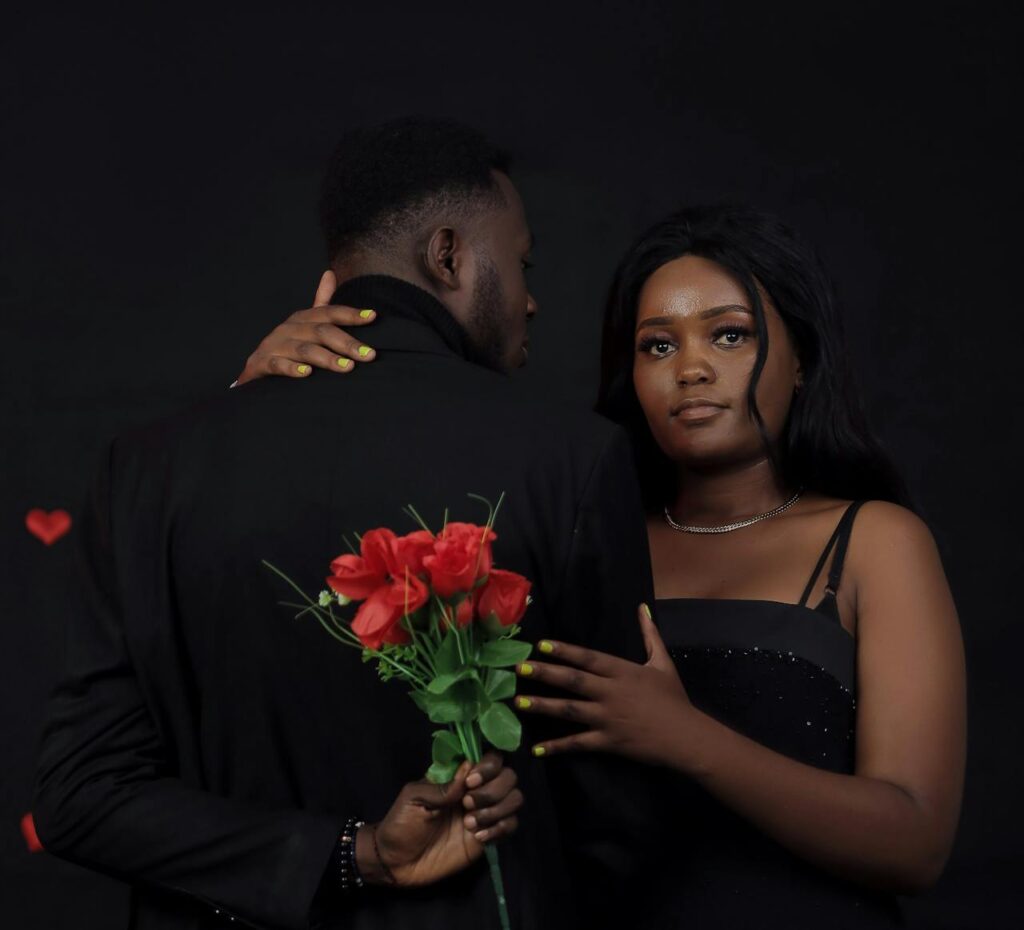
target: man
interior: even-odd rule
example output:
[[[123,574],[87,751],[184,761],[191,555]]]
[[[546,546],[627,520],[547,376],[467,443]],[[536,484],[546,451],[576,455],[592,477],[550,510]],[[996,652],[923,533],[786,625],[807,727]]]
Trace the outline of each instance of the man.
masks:
[[[374,343],[390,360],[355,379],[312,378],[299,388],[279,378],[258,382],[114,443],[97,488],[86,542],[88,602],[69,627],[67,676],[55,696],[43,743],[34,809],[39,838],[50,851],[132,881],[134,928],[208,927],[235,917],[257,926],[477,928],[497,919],[476,830],[489,842],[511,831],[519,796],[508,772],[493,758],[441,790],[415,784],[427,764],[430,725],[399,687],[381,685],[370,667],[276,604],[285,593],[259,562],[269,560],[314,592],[345,535],[383,524],[401,529],[401,506],[410,503],[437,525],[446,506],[456,520],[481,518],[466,494],[507,495],[497,528],[496,560],[534,580],[534,602],[522,623],[527,640],[550,635],[639,659],[643,651],[631,616],[650,595],[646,540],[626,436],[597,417],[563,411],[524,394],[503,375],[524,359],[527,320],[537,311],[523,276],[531,235],[504,157],[473,131],[446,122],[404,121],[348,134],[336,152],[325,183],[322,218],[338,287],[336,301],[380,310]],[[532,929],[573,925],[576,894],[593,901],[630,862],[630,830],[643,831],[614,759],[566,757],[539,764],[522,755],[515,761],[530,813],[500,847],[514,926]],[[353,818],[376,822],[377,850],[366,827],[355,834],[355,860],[368,886],[341,891],[336,870],[345,824]],[[421,875],[424,862],[435,864],[416,888],[389,886],[396,868]]]

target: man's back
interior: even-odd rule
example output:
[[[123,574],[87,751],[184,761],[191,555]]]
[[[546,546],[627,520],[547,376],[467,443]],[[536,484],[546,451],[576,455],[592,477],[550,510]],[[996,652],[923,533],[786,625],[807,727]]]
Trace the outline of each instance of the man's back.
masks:
[[[399,281],[359,279],[342,290],[347,301],[379,310],[374,342],[382,360],[350,377],[321,375],[297,384],[281,378],[260,382],[114,444],[94,538],[91,572],[98,596],[69,637],[70,679],[55,700],[55,717],[44,745],[37,813],[43,842],[60,853],[222,906],[256,923],[301,926],[341,819],[381,817],[403,783],[421,777],[428,763],[430,724],[398,684],[380,684],[371,666],[327,636],[310,615],[295,620],[295,593],[260,563],[269,560],[312,594],[321,589],[330,562],[356,534],[382,524],[401,533],[416,528],[401,509],[411,503],[436,530],[447,506],[451,519],[482,522],[487,512],[469,493],[505,500],[496,526],[495,562],[532,578],[535,600],[523,622],[525,639],[551,635],[639,658],[639,639],[629,621],[638,602],[649,595],[649,572],[639,502],[622,433],[592,415],[570,415],[532,401],[510,380],[462,359],[457,339],[427,294]],[[585,793],[602,789],[602,761],[532,762],[524,756],[515,762],[529,807],[515,836],[502,844],[513,915],[525,927],[566,925],[558,819],[570,827],[571,843],[590,841],[570,810],[554,810],[562,778]],[[368,893],[345,926],[476,926],[493,905],[482,868],[401,899]],[[140,904],[138,926],[155,926],[159,910],[176,926],[198,925],[204,908],[154,897]],[[118,684],[105,690],[91,685],[98,667]]]

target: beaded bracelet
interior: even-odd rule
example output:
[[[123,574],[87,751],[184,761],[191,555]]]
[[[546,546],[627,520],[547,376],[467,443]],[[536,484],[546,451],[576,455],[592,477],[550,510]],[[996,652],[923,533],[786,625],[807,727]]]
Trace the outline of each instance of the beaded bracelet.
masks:
[[[359,872],[356,859],[356,833],[365,823],[350,817],[346,822],[338,842],[338,868],[341,890],[346,891],[362,887],[364,883],[363,879]]]

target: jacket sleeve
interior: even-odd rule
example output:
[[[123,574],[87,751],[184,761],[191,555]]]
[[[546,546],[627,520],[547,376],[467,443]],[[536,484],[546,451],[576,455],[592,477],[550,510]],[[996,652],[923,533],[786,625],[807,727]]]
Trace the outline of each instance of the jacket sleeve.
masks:
[[[644,515],[630,445],[625,432],[618,428],[594,465],[578,507],[565,572],[554,613],[559,638],[639,662],[646,661],[637,615],[640,603],[653,604],[653,588]],[[593,908],[603,924],[623,882],[641,874],[652,851],[649,843],[655,816],[650,785],[652,769],[614,755],[580,753],[552,757],[546,763],[559,794],[558,807],[572,867],[577,874],[581,908]]]
[[[64,676],[51,696],[37,767],[33,813],[40,840],[49,852],[132,883],[146,884],[191,897],[195,903],[256,926],[309,927],[311,906],[342,826],[336,819],[294,810],[261,810],[190,786],[178,778],[142,692],[127,644],[124,626],[132,621],[121,611],[111,525],[111,470],[109,460],[80,521],[83,574],[80,606],[68,622]]]

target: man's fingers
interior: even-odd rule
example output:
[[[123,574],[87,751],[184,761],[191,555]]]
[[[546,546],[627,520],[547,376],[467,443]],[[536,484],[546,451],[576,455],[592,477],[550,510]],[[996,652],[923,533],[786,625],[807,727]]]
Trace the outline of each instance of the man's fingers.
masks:
[[[467,788],[474,789],[497,776],[503,767],[503,758],[499,753],[487,752],[471,770],[467,778]]]
[[[313,306],[319,306],[329,304],[332,297],[337,288],[337,282],[336,277],[333,271],[329,269],[322,274],[314,299]]]
[[[474,837],[480,844],[485,844],[511,834],[518,828],[518,821],[517,817],[513,816],[504,819],[489,828],[482,829],[474,833]]]
[[[451,781],[446,784],[436,784],[423,780],[407,784],[403,789],[403,793],[407,802],[414,803],[428,809],[444,808],[460,802],[465,791],[465,781],[471,767],[469,761],[463,761],[456,771]]]
[[[469,790],[463,800],[463,805],[469,810],[475,810],[491,806],[499,802],[515,788],[518,779],[516,773],[511,768],[502,768],[495,777],[478,788]]]
[[[518,789],[514,789],[504,798],[496,804],[465,815],[463,821],[466,829],[473,833],[493,826],[502,820],[515,814],[522,808],[524,800],[522,792]]]

